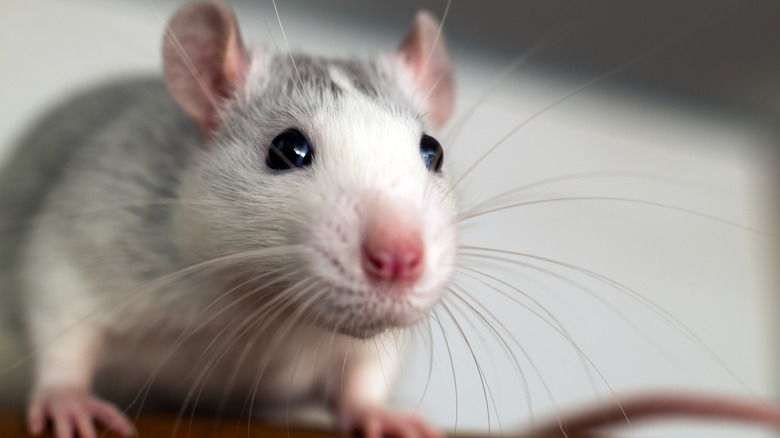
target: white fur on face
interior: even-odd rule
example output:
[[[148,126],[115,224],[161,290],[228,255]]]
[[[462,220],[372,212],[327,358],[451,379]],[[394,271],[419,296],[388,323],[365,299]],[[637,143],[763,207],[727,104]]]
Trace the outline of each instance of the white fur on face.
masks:
[[[269,287],[262,282],[252,286],[260,290],[284,289],[296,282],[306,282],[306,289],[288,293],[297,304],[319,326],[357,336],[370,336],[389,328],[410,325],[422,318],[439,300],[449,281],[454,267],[455,251],[454,201],[445,178],[427,169],[419,151],[424,124],[419,113],[404,96],[404,77],[398,77],[400,67],[386,64],[387,58],[380,58],[376,65],[364,64],[337,65],[298,57],[302,82],[280,63],[263,77],[253,68],[243,93],[237,97],[223,140],[205,153],[191,179],[186,178],[183,187],[192,187],[194,193],[184,192],[185,197],[217,199],[229,206],[236,203],[242,207],[221,209],[209,217],[207,212],[189,213],[185,219],[191,225],[185,240],[206,258],[279,245],[295,247],[295,252],[277,257],[259,257],[241,265],[250,277],[265,278],[268,271],[279,272],[286,279]],[[362,269],[362,240],[370,219],[381,208],[381,214],[403,218],[399,222],[418,229],[424,250],[424,272],[413,282],[371,282]],[[297,129],[307,137],[315,153],[311,167],[281,171],[267,169],[264,157],[273,138],[286,129]],[[289,94],[302,97],[290,105]],[[328,79],[339,89],[331,94]],[[254,66],[263,63],[255,58]]]
[[[324,314],[333,316],[331,323],[342,323],[337,329],[359,335],[367,335],[395,326],[405,326],[417,321],[438,302],[449,281],[453,268],[455,252],[454,209],[447,186],[442,177],[427,170],[418,150],[423,128],[416,119],[400,111],[395,112],[374,102],[363,94],[351,92],[313,122],[315,135],[312,140],[316,151],[317,192],[310,195],[312,216],[308,223],[312,224],[304,243],[310,245],[313,251],[307,263],[311,272],[329,291],[317,306],[327,310]],[[373,284],[362,270],[361,261],[362,239],[371,218],[376,211],[404,218],[405,226],[416,226],[420,231],[424,249],[425,268],[420,278],[409,285]]]

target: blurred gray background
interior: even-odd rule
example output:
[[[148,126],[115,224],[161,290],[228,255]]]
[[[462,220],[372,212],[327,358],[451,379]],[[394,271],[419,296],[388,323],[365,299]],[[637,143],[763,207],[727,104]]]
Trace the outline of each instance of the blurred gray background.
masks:
[[[640,85],[761,113],[776,114],[780,112],[780,3],[771,0],[738,2],[725,0],[660,0],[640,2],[625,2],[594,0],[584,2],[555,0],[545,1],[524,1],[497,0],[484,2],[454,1],[447,18],[447,33],[458,42],[469,40],[471,45],[511,58],[552,31],[561,30],[564,34],[535,58],[562,68],[591,74],[609,69],[657,47],[654,53],[621,75],[621,79]],[[339,8],[354,18],[402,24],[420,7],[441,13],[447,4],[441,0],[401,0],[390,2],[366,2],[354,0],[329,1],[327,7]],[[323,2],[298,0],[298,4],[323,7]]]

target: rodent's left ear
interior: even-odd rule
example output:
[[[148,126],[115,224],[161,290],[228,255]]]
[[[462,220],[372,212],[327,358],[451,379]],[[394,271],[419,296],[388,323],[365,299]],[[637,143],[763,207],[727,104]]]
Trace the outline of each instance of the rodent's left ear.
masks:
[[[189,4],[180,9],[170,21],[165,37],[163,47],[164,76],[169,91],[185,112],[197,121],[208,136],[216,128],[218,107],[231,93],[235,88],[243,84],[248,67],[247,57],[234,16],[229,6],[223,2],[210,0]]]
[[[414,80],[412,93],[414,93],[413,100],[421,105],[426,112],[428,120],[437,130],[444,124],[452,112],[454,105],[454,94],[453,71],[451,60],[438,20],[429,12],[421,10],[417,14],[411,27],[402,41],[398,49],[398,54],[401,60],[411,72]]]

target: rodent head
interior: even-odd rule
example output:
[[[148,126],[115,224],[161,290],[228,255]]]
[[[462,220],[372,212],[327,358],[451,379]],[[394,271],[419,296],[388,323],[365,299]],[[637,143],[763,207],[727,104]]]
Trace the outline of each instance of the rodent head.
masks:
[[[271,297],[284,293],[280,307],[322,327],[358,337],[368,337],[393,327],[410,325],[421,318],[436,304],[447,287],[454,267],[456,240],[454,199],[441,166],[444,153],[436,140],[427,132],[442,125],[453,108],[452,68],[443,40],[437,40],[438,24],[430,15],[421,11],[397,51],[369,61],[325,59],[302,55],[274,54],[259,49],[250,54],[244,49],[231,10],[220,2],[200,2],[185,7],[172,19],[164,47],[165,75],[169,90],[185,111],[199,123],[209,141],[184,172],[180,196],[205,202],[180,214],[180,242],[195,261],[235,254],[234,272],[254,288]]]

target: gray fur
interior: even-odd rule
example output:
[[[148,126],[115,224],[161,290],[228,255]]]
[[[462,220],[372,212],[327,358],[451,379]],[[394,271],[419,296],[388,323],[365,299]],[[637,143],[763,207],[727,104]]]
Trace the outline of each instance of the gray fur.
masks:
[[[327,114],[348,92],[329,76],[331,67],[341,70],[356,90],[387,109],[388,114],[409,119],[422,126],[422,116],[414,111],[390,72],[382,70],[375,62],[325,59],[296,55],[297,74],[286,55],[273,55],[260,87],[248,93],[240,89],[222,113],[224,120],[212,143],[205,140],[197,124],[188,118],[170,96],[161,80],[153,78],[118,82],[86,93],[60,105],[30,132],[0,174],[0,212],[2,223],[0,252],[3,307],[17,334],[24,329],[20,308],[50,321],[93,319],[114,353],[110,368],[127,365],[116,357],[132,361],[140,340],[152,337],[161,352],[176,336],[176,330],[164,336],[156,330],[169,325],[180,331],[197,320],[200,313],[225,287],[197,275],[147,290],[146,285],[185,266],[240,249],[287,244],[282,232],[301,225],[275,213],[274,200],[284,197],[257,177],[272,173],[265,165],[265,155],[273,135],[294,126],[313,138],[311,118]],[[53,254],[85,278],[87,290],[62,298],[68,306],[27,289],[22,276],[57,269],[34,255]],[[194,211],[213,220],[203,238],[210,252],[197,254],[183,242],[182,229]],[[203,171],[211,185],[207,190],[215,199],[187,199],[181,187],[184,174]],[[235,231],[255,227],[259,221],[274,238],[258,237]],[[299,176],[279,175],[280,179],[304,188],[312,182]],[[145,378],[128,376],[124,385],[138,390]],[[171,361],[177,364],[192,364],[192,350],[182,349],[185,360]],[[198,170],[204,156],[220,155],[207,168]],[[217,327],[242,314],[233,312],[218,320]],[[175,367],[163,381],[168,383],[183,372]],[[161,361],[146,358],[147,372]],[[264,262],[258,259],[250,269],[261,272]],[[185,393],[192,381],[184,379],[180,389]],[[77,303],[85,294],[96,302]],[[82,312],[63,316],[72,306]],[[287,286],[299,279],[293,278],[277,287]],[[217,331],[206,327],[204,333]]]
[[[171,125],[191,130],[192,126],[167,96],[164,85],[158,80],[148,79],[123,82],[96,89],[62,104],[41,120],[21,142],[0,173],[0,242],[0,260],[4,269],[2,273],[2,297],[13,303],[3,308],[20,309],[17,297],[18,279],[13,274],[18,266],[21,248],[27,238],[32,222],[47,203],[57,205],[50,218],[53,225],[62,227],[65,232],[75,221],[92,220],[87,213],[91,206],[117,201],[112,191],[99,190],[123,173],[136,184],[154,180],[147,174],[129,174],[123,169],[127,162],[111,157],[123,148],[139,148],[137,135],[131,126],[125,127],[125,118],[148,118],[169,117]],[[148,142],[140,145],[137,155],[146,155],[146,160],[159,169],[155,171],[158,181],[175,180],[175,169],[165,169],[153,156],[158,145]],[[51,193],[63,183],[74,196],[64,199],[51,199]],[[170,189],[159,183],[146,186],[157,196],[170,196]],[[175,142],[167,144],[178,150],[159,151],[171,157],[180,157],[185,148]],[[114,136],[125,139],[125,146],[116,142],[100,143],[99,139]],[[166,109],[158,115],[147,112],[147,108],[156,105]],[[85,180],[79,173],[88,168],[95,180]],[[80,200],[88,197],[90,193],[98,196],[85,204]],[[164,123],[157,126],[158,136],[167,129]],[[146,173],[152,168],[137,167],[137,171]],[[143,214],[152,215],[155,207]]]
[[[0,323],[5,326],[0,333],[1,348],[6,359],[17,360],[31,350],[25,344],[24,310],[29,298],[21,281],[23,253],[35,223],[43,222],[57,231],[69,245],[73,262],[100,275],[109,275],[93,263],[97,258],[89,254],[123,254],[128,264],[138,267],[142,275],[151,276],[146,254],[150,250],[173,260],[176,256],[172,248],[162,245],[167,212],[156,206],[138,209],[112,208],[96,213],[100,206],[121,203],[121,193],[114,192],[117,187],[142,187],[150,197],[171,197],[182,159],[186,159],[188,148],[181,142],[163,142],[162,149],[158,143],[170,126],[178,126],[178,130],[196,132],[167,95],[164,85],[158,79],[142,79],[122,82],[98,88],[63,103],[44,117],[21,142],[0,173]],[[90,245],[84,236],[89,234],[89,224],[101,221],[122,223],[136,215],[136,228],[126,230],[126,242],[106,242],[101,246]],[[20,393],[29,382],[29,363],[9,370],[10,363],[0,363],[3,367],[4,403],[18,403],[26,398]],[[120,159],[123,151],[132,151],[139,165],[129,166],[128,160]],[[130,119],[150,128],[135,132]],[[159,141],[143,141],[155,135]],[[168,167],[159,158],[168,159]]]

